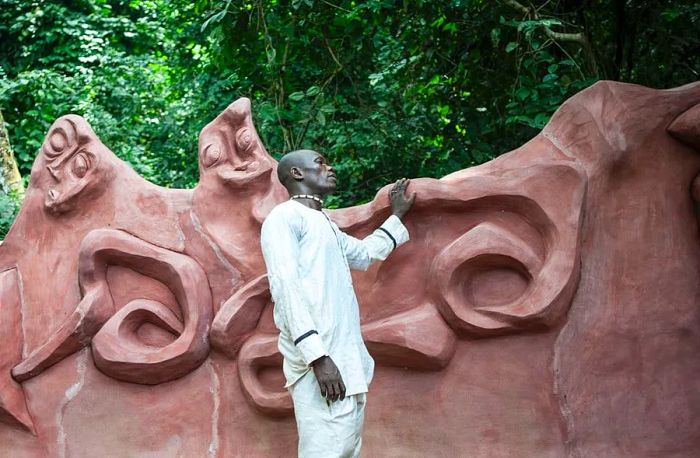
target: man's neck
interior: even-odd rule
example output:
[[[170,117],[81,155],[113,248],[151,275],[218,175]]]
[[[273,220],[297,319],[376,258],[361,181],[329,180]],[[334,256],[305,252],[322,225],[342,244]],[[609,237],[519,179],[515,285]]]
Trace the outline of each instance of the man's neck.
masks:
[[[295,194],[290,197],[294,200],[309,208],[320,211],[323,207],[323,200],[319,195],[315,194]]]

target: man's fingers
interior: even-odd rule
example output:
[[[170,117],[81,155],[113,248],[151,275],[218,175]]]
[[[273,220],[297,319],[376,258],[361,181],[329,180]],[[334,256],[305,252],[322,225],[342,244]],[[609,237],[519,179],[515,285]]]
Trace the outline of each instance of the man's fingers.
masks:
[[[345,400],[346,388],[342,380],[339,382],[340,388],[340,400]]]

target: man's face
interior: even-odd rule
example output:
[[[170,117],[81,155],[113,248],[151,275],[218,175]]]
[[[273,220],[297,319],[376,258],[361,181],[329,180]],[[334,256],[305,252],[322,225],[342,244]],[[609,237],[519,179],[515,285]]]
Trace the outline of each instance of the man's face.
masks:
[[[303,160],[299,167],[303,174],[303,183],[309,188],[309,192],[321,194],[329,194],[335,191],[337,181],[334,169],[326,160],[324,156],[319,153],[313,151],[309,151],[304,156]]]

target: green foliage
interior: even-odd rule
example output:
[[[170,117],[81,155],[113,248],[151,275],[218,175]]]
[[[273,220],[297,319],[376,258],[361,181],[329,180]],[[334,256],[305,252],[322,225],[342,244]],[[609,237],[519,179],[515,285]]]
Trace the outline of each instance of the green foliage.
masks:
[[[165,186],[192,187],[198,180],[196,146],[199,129],[240,95],[252,98],[256,125],[267,148],[275,157],[299,147],[319,149],[337,166],[342,191],[332,198],[332,205],[349,205],[369,200],[379,187],[400,177],[439,176],[489,160],[520,145],[537,133],[564,100],[600,78],[618,79],[659,87],[670,87],[696,80],[700,71],[700,6],[690,1],[629,2],[624,0],[529,2],[470,0],[211,0],[205,1],[167,0],[0,0],[0,101],[22,172],[26,175],[51,121],[69,111],[85,116],[105,143],[148,179]]]
[[[151,1],[109,2],[94,0],[74,2],[46,1],[30,2],[4,0],[0,12],[0,36],[3,76],[0,80],[0,103],[3,107],[21,172],[27,174],[47,129],[56,118],[67,113],[78,113],[89,121],[103,141],[120,156],[128,161],[146,178],[167,186],[185,187],[194,185],[197,180],[196,144],[198,132],[215,109],[222,107],[215,89],[227,83],[207,71],[206,38],[201,34],[197,5],[184,1]]]
[[[21,206],[21,200],[15,192],[11,192],[7,194],[0,192],[0,241],[2,241],[9,230]]]

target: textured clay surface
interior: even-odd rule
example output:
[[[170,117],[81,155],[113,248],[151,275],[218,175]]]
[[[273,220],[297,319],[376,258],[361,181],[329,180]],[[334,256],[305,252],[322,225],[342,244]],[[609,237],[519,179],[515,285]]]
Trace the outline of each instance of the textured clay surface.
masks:
[[[700,82],[668,91],[601,81],[565,102],[542,132],[525,145],[490,162],[437,179],[413,179],[410,186],[419,196],[405,220],[412,239],[381,264],[353,276],[360,303],[364,338],[378,365],[368,398],[363,454],[386,457],[641,457],[700,456]],[[0,457],[289,457],[297,447],[291,400],[285,391],[259,237],[260,225],[271,208],[288,197],[275,176],[276,161],[265,150],[252,123],[250,100],[240,98],[201,131],[199,145],[200,183],[192,190],[165,189],[147,182],[104,146],[83,118],[71,114],[58,119],[51,127],[34,164],[25,202],[0,251]],[[331,217],[346,231],[361,238],[389,216],[388,186],[366,205],[330,211]]]

